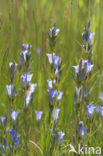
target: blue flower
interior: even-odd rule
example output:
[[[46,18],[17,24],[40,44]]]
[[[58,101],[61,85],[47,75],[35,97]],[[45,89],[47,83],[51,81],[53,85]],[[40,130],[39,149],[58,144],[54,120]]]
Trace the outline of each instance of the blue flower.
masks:
[[[30,55],[30,51],[29,53],[26,49],[24,52],[23,50],[20,54],[19,59],[19,63],[22,64],[26,62],[27,60],[27,56]]]
[[[103,107],[101,105],[100,107],[100,114],[103,119]]]
[[[58,120],[59,116],[60,108],[56,108],[54,109],[53,110],[53,120],[56,121]]]
[[[10,129],[10,135],[12,140],[14,140],[17,135],[17,130],[15,129]]]
[[[29,93],[31,96],[34,92],[37,85],[37,83],[30,83],[30,88]]]
[[[61,143],[65,134],[64,132],[58,132],[58,138]]]
[[[61,63],[61,57],[59,56],[55,56],[54,55],[53,60],[54,67],[58,67]]]
[[[75,74],[78,75],[76,74],[80,74],[81,78],[84,72],[87,76],[90,72],[91,72],[94,65],[93,64],[92,65],[90,61],[86,60],[83,60],[82,58],[81,62],[82,60],[81,65],[72,66],[75,70]]]
[[[82,139],[86,134],[87,132],[87,128],[85,127],[83,127],[81,131],[81,135]]]
[[[53,27],[49,29],[49,34],[50,38],[56,37],[60,31],[60,29],[56,29],[56,23],[54,23]]]
[[[53,62],[53,59],[55,55],[55,53],[51,54],[52,53],[46,53],[46,55],[48,58],[50,64],[54,63]]]
[[[5,149],[5,145],[3,143],[2,145],[2,153],[4,153]]]
[[[74,102],[77,103],[82,100],[83,92],[83,86],[80,87],[76,86],[75,89],[74,98]]]
[[[58,75],[60,72],[60,67],[58,65],[55,70],[55,76],[59,76]]]
[[[19,59],[20,64],[27,63],[29,62],[31,55],[31,54],[30,50],[32,46],[29,44],[24,44],[23,42],[22,46],[22,50],[20,54]]]
[[[3,154],[5,151],[5,145],[0,143],[0,149]]]
[[[36,52],[38,55],[42,52],[40,48],[38,48],[37,47]]]
[[[86,74],[89,74],[91,71],[94,65],[92,64],[87,60],[82,60],[84,61],[83,64],[84,69]]]
[[[46,56],[48,57],[49,63],[54,65],[54,67],[58,67],[61,63],[61,57],[59,56],[55,56],[55,53],[51,54],[53,53],[49,54],[51,53],[47,53]]]
[[[78,133],[82,133],[81,132],[83,128],[83,124],[84,125],[83,121],[80,121],[78,125]]]
[[[19,136],[15,136],[13,140],[14,142],[14,146],[17,147],[20,140],[20,137]]]
[[[93,33],[90,31],[86,32],[84,32],[82,33],[83,41],[86,42],[92,42],[92,39],[95,34],[96,33]]]
[[[49,89],[53,88],[53,86],[56,82],[55,78],[54,80],[49,79],[47,80],[48,86]]]
[[[30,83],[33,75],[34,74],[26,73],[23,75],[21,75],[21,78],[24,86]]]
[[[98,114],[100,111],[100,107],[102,106],[96,105],[96,110]]]
[[[103,100],[103,92],[100,92],[99,94],[99,98],[102,102]]]
[[[14,121],[16,121],[16,119],[19,113],[19,111],[15,111],[13,108],[10,112],[11,114],[11,119]]]
[[[17,147],[20,140],[20,138],[21,137],[17,136],[17,130],[15,129],[10,129],[10,134],[11,138],[13,141],[15,147]]]
[[[3,124],[5,123],[6,117],[5,116],[1,116],[0,119]]]
[[[22,50],[24,51],[25,50],[29,50],[32,46],[33,45],[23,43],[22,46]]]
[[[77,66],[71,66],[75,69],[75,73],[78,74],[79,70],[79,65],[75,65]]]
[[[77,86],[75,87],[76,91],[76,93],[79,97],[80,93],[81,91],[82,93],[83,87],[84,86],[79,87]]]
[[[57,90],[55,90],[52,88],[48,90],[49,96],[49,100],[50,102],[54,102],[55,97],[57,94]]]
[[[95,110],[96,106],[89,104],[87,106],[87,115],[91,117],[93,116],[94,108]]]
[[[84,125],[83,121],[80,121],[78,125],[78,133],[80,134],[82,138],[86,135],[87,131],[87,128],[82,126]]]
[[[59,91],[58,90],[58,95],[57,100],[60,101],[63,95],[63,92]]]
[[[26,100],[26,106],[28,107],[29,104],[32,98],[32,96],[34,92],[37,85],[37,83],[31,84],[33,83],[28,84],[30,85],[30,88],[27,93]]]
[[[6,91],[8,95],[9,96],[13,96],[14,98],[17,94],[16,89],[16,85],[12,85],[14,84],[10,85],[6,85]]]
[[[16,71],[17,65],[17,63],[15,62],[9,62],[9,65],[10,77],[13,78]]]
[[[41,120],[41,117],[43,113],[43,111],[38,110],[40,111],[35,110],[36,120],[39,121]]]

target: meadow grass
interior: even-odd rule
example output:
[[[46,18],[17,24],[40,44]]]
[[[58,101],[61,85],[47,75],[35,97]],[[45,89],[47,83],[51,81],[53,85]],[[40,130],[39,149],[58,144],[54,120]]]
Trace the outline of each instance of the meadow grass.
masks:
[[[74,79],[73,75],[73,70],[72,66],[78,64],[80,58],[87,59],[87,55],[84,50],[82,46],[82,33],[86,24],[87,24],[89,19],[91,22],[91,31],[96,33],[93,39],[93,53],[92,58],[94,66],[92,73],[90,77],[87,81],[87,86],[89,91],[91,95],[90,102],[96,105],[103,105],[103,101],[98,98],[99,92],[103,92],[103,75],[102,73],[103,63],[102,59],[103,55],[102,50],[103,52],[103,33],[102,29],[103,25],[103,19],[102,14],[103,4],[102,0],[42,0],[0,0],[0,60],[0,116],[4,116],[7,112],[9,106],[9,102],[5,86],[10,83],[9,72],[9,62],[12,62],[14,60],[19,64],[19,56],[21,51],[21,47],[22,43],[29,43],[32,45],[31,52],[31,56],[30,65],[32,66],[31,73],[33,73],[32,83],[38,83],[33,97],[32,107],[28,111],[28,136],[29,134],[28,145],[29,151],[28,155],[33,156],[41,156],[39,155],[50,156],[48,155],[58,156],[61,152],[61,155],[68,156],[68,155],[72,156],[73,154],[69,152],[69,143],[74,144],[73,140],[75,135],[76,129],[75,130],[77,116],[76,111],[73,115],[74,107],[74,94],[76,85]],[[59,116],[58,126],[60,130],[64,132],[65,134],[64,138],[61,144],[56,143],[54,148],[52,154],[48,152],[50,148],[51,137],[49,133],[50,125],[48,124],[49,106],[49,98],[47,90],[48,86],[47,79],[51,78],[51,68],[47,58],[46,53],[52,53],[49,45],[48,32],[55,22],[57,26],[60,30],[56,44],[55,49],[56,55],[61,55],[62,63],[62,72],[59,85],[58,86],[59,90],[64,92],[59,106],[61,109]],[[21,139],[16,154],[14,151],[13,155],[19,155],[23,156],[25,151],[24,138],[24,132],[23,130],[25,126],[23,117],[24,97],[22,89],[22,81],[20,77],[24,73],[23,69],[22,71],[17,70],[14,81],[17,87],[17,95],[14,101],[14,109],[20,110],[18,117],[18,131]],[[102,128],[103,128],[102,120],[99,115],[95,114],[90,124],[92,130],[82,141],[87,145],[89,141],[89,145],[95,147],[100,146],[103,150],[103,132]],[[35,110],[43,110],[42,118],[39,124],[36,120],[35,114]],[[85,122],[86,118],[85,112],[82,117]],[[39,48],[41,52],[37,55],[37,48]],[[86,107],[84,106],[83,110],[86,111]],[[10,126],[11,123],[9,123],[8,128],[9,130]],[[6,156],[5,153],[0,154]],[[74,118],[74,123],[71,122]],[[0,135],[1,139],[3,137]],[[2,126],[1,129],[2,132]]]

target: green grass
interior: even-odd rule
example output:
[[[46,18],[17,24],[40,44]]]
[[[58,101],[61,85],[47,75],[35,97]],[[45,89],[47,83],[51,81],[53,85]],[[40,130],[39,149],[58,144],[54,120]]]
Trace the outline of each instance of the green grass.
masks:
[[[90,18],[91,22],[91,30],[95,33],[94,42],[94,46],[93,59],[94,67],[91,79],[88,80],[88,87],[91,91],[91,102],[101,105],[103,105],[99,100],[98,97],[100,91],[103,91],[103,77],[99,75],[103,68],[103,12],[102,14],[103,6],[103,2],[100,0],[29,0],[0,0],[0,117],[6,112],[8,105],[8,99],[6,93],[5,85],[10,83],[9,77],[9,73],[8,62],[15,60],[18,64],[19,60],[19,55],[21,51],[21,45],[23,42],[32,44],[31,52],[32,52],[31,62],[33,77],[32,82],[37,82],[38,85],[34,94],[33,109],[41,109],[45,112],[44,114],[38,130],[38,126],[36,122],[35,115],[33,115],[34,121],[33,134],[31,134],[31,140],[35,142],[41,149],[44,153],[46,147],[49,148],[49,141],[48,126],[46,122],[48,117],[49,105],[49,100],[47,90],[47,81],[50,77],[50,66],[47,59],[46,54],[47,52],[51,52],[50,49],[48,39],[48,31],[52,26],[55,21],[58,27],[61,31],[57,42],[55,51],[57,55],[61,54],[63,69],[62,73],[61,80],[59,87],[64,93],[63,97],[60,104],[61,110],[59,122],[60,129],[65,132],[65,136],[62,145],[64,155],[70,155],[68,151],[65,147],[67,145],[72,141],[72,129],[70,125],[71,121],[71,113],[73,109],[74,105],[74,99],[75,83],[72,76],[72,65],[77,65],[80,57],[86,58],[86,55],[81,46],[82,40],[82,33],[86,24]],[[91,146],[99,146],[103,147],[103,124],[101,119],[94,120],[93,124],[98,128],[93,131],[92,137],[88,136],[87,139],[91,138]],[[15,102],[15,108],[22,110],[23,102],[23,95],[21,87],[22,83],[20,76],[18,71],[15,79],[15,83],[17,86],[18,93]],[[30,148],[30,156],[40,156],[40,150],[36,146],[29,142]],[[54,156],[58,156],[59,151],[57,145],[57,151],[55,147]],[[37,56],[36,49],[40,48],[42,52]],[[23,148],[21,148],[17,155],[23,155]],[[100,123],[101,128],[97,127]]]

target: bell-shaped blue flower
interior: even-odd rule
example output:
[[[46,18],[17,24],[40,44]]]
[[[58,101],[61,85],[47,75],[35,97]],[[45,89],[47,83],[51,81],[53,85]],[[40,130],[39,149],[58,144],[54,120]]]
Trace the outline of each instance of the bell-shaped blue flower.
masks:
[[[40,111],[35,110],[36,120],[39,121],[40,121],[43,113],[43,111],[39,110]]]
[[[20,139],[20,137],[19,136],[15,136],[13,142],[14,140],[14,146],[17,147],[19,143]]]
[[[65,133],[63,132],[58,132],[58,138],[60,142],[62,142],[63,138],[65,135]]]
[[[1,116],[0,119],[0,120],[2,123],[3,125],[5,123],[6,117],[5,116]]]
[[[49,96],[49,100],[51,103],[54,102],[56,96],[58,92],[56,91],[58,90],[55,90],[52,88],[48,90]]]
[[[79,70],[79,65],[75,65],[77,66],[72,66],[74,69],[76,74],[78,74]]]
[[[78,133],[82,133],[81,132],[83,128],[83,124],[84,125],[83,121],[80,121],[78,124]]]
[[[81,131],[81,136],[82,138],[85,137],[85,136],[87,132],[87,128],[85,127],[83,127]]]
[[[100,107],[100,114],[103,119],[103,107],[101,105]]]
[[[17,130],[15,129],[10,129],[10,135],[12,140],[15,147],[17,147],[20,140],[20,138],[21,137],[17,136]]]
[[[21,75],[21,78],[24,86],[28,85],[31,81],[33,74],[27,73],[23,74],[25,75]]]
[[[87,115],[91,117],[93,116],[94,111],[96,107],[96,106],[89,104],[87,106]]]
[[[15,129],[10,129],[10,135],[12,140],[14,140],[17,135],[17,130]]]
[[[59,116],[60,108],[56,108],[54,109],[53,110],[53,120],[56,121],[58,120]]]
[[[31,84],[33,83],[28,84],[30,85],[30,88],[27,93],[26,100],[26,106],[28,107],[29,104],[32,98],[32,96],[34,92],[37,85],[37,83]]]
[[[102,102],[103,100],[103,92],[100,92],[99,94],[99,98]]]
[[[63,95],[63,92],[62,91],[58,91],[58,93],[57,100],[60,101]]]
[[[22,51],[29,50],[32,46],[33,45],[23,43],[22,46]]]
[[[55,78],[54,80],[49,79],[47,80],[48,86],[49,89],[53,88],[53,86],[56,82]]]
[[[59,56],[55,56],[54,55],[53,60],[54,67],[58,67],[61,63],[61,57]]]
[[[11,119],[14,121],[16,121],[17,117],[19,113],[19,111],[15,111],[13,108],[10,112],[11,115]]]
[[[78,132],[81,136],[82,138],[86,135],[87,131],[87,128],[82,125],[84,125],[83,121],[80,121],[78,124]]]
[[[83,41],[86,42],[92,42],[93,37],[95,34],[95,32],[93,33],[90,31],[86,32],[84,32],[82,33]]]
[[[6,85],[6,91],[8,96],[12,96],[15,97],[17,94],[16,89],[16,85],[15,85],[11,84],[13,85]]]
[[[53,53],[46,53],[46,55],[48,58],[49,63],[52,64],[53,63],[53,59],[55,55],[55,53],[51,54]]]

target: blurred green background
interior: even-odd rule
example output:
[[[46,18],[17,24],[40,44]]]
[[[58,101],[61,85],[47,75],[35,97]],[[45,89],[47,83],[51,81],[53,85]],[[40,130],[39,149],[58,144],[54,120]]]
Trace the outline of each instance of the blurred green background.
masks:
[[[55,51],[57,55],[61,54],[63,69],[61,81],[60,88],[64,93],[63,100],[62,98],[61,105],[62,110],[61,117],[61,123],[63,123],[62,129],[68,129],[69,125],[70,114],[72,110],[75,85],[72,76],[72,66],[77,64],[80,57],[87,58],[81,47],[82,41],[82,34],[84,27],[87,23],[90,18],[91,22],[91,28],[92,32],[95,32],[93,52],[94,70],[94,75],[89,84],[89,88],[93,87],[92,94],[92,100],[97,103],[99,91],[103,91],[102,83],[96,74],[102,71],[103,65],[103,26],[103,1],[101,0],[0,0],[0,114],[5,113],[8,104],[8,100],[5,94],[5,85],[10,83],[8,74],[9,76],[8,62],[15,60],[18,64],[19,60],[19,56],[21,49],[21,45],[23,42],[32,44],[32,54],[31,61],[32,71],[34,74],[32,81],[39,83],[34,96],[35,109],[43,109],[45,113],[48,109],[48,102],[49,102],[47,90],[47,79],[50,78],[50,66],[47,59],[46,54],[47,52],[51,52],[49,47],[48,38],[48,31],[51,26],[56,22],[57,26],[61,31],[59,35],[59,39],[56,45]],[[19,93],[19,88],[22,83],[17,75],[15,82],[16,86],[17,84],[18,94],[15,103],[15,107],[21,108],[22,104],[21,96]],[[41,53],[37,55],[37,48],[41,48]]]

